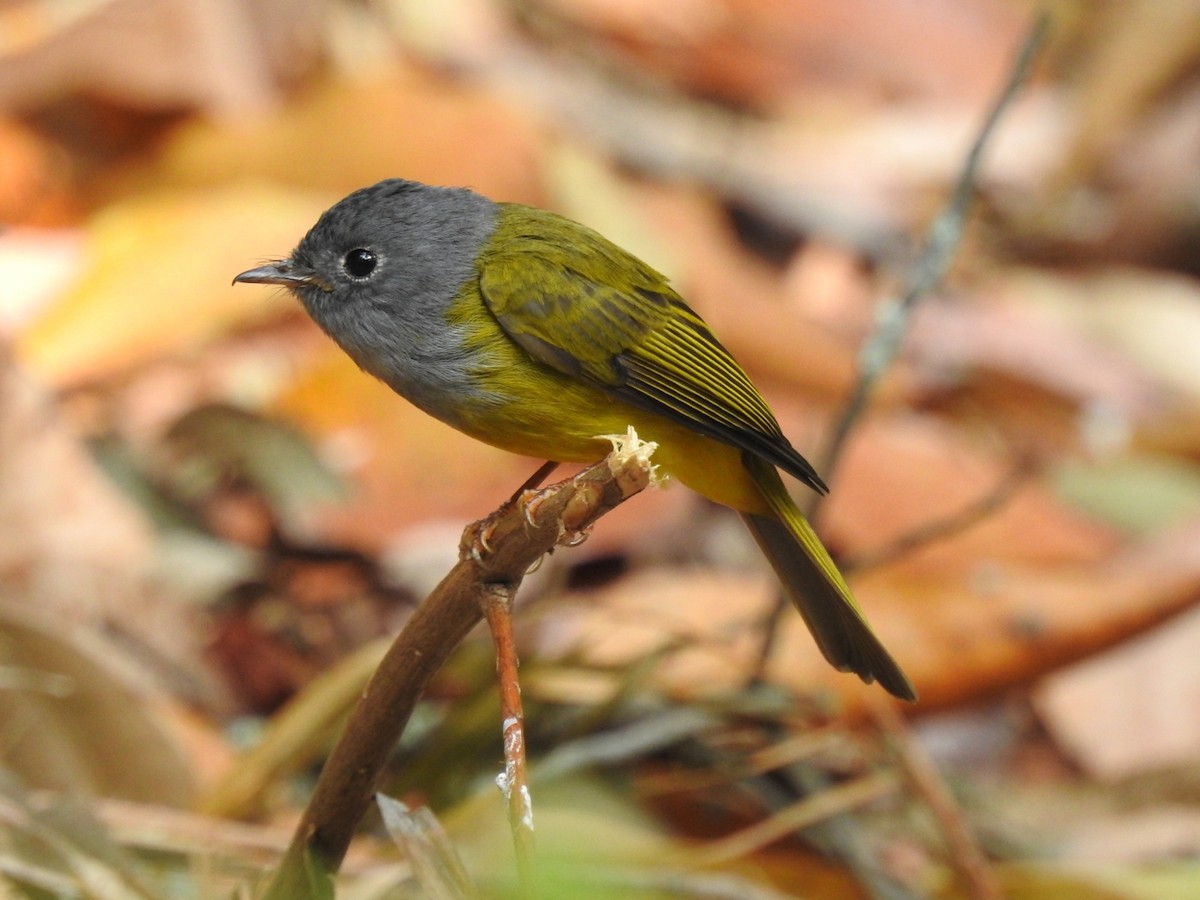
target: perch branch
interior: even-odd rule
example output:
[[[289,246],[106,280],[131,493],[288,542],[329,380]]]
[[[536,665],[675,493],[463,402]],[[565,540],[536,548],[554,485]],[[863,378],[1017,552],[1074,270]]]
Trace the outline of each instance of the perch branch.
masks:
[[[639,441],[633,433],[614,440],[614,452],[573,477],[538,491],[527,491],[486,519],[465,529],[459,561],[406,623],[363,692],[321,774],[290,845],[264,896],[273,900],[330,896],[329,878],[339,867],[359,822],[373,800],[376,782],[429,680],[483,616],[483,600],[500,584],[515,592],[529,568],[559,544],[574,541],[602,515],[651,483],[654,476],[650,456],[656,445]]]

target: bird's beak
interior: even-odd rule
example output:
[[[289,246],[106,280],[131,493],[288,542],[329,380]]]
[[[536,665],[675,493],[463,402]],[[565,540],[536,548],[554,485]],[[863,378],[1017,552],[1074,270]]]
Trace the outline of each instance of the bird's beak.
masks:
[[[273,284],[291,288],[307,286],[315,287],[327,292],[332,291],[332,286],[315,271],[295,263],[288,258],[277,262],[262,266],[240,273],[233,279],[234,283],[250,283]]]

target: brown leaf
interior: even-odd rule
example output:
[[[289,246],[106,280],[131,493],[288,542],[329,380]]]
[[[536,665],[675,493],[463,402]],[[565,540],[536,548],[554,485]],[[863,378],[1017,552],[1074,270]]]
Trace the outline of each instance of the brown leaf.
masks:
[[[161,711],[170,702],[147,681],[121,665],[125,653],[85,627],[64,628],[62,618],[4,603],[0,605],[0,667],[6,674],[6,689],[0,692],[0,715],[18,739],[4,742],[3,765],[34,786],[81,794],[94,794],[175,806],[189,805],[194,787],[193,774]]]
[[[1200,49],[1200,11],[1193,4],[1144,1],[1110,7],[1082,20],[1078,35],[1083,46],[1075,51],[1080,61],[1071,74],[1078,96],[1071,162],[1083,179],[1094,177],[1096,167],[1108,160],[1119,139],[1140,125],[1158,95],[1189,72]]]
[[[884,546],[914,530],[954,516],[992,492],[1006,477],[1014,461],[974,441],[953,426],[933,417],[899,414],[865,420],[849,445],[823,515],[828,539],[850,556]],[[967,529],[907,555],[890,568],[911,575],[967,577],[986,565],[1017,562],[1051,565],[1099,562],[1117,545],[1115,534],[1062,504],[1045,485],[1032,480],[1016,489],[995,513]]]
[[[835,0],[727,0],[719,3],[695,0],[656,4],[653,13],[637,3],[598,3],[594,0],[555,0],[550,6],[567,17],[577,30],[581,24],[609,35],[613,44],[609,49],[640,69],[671,80],[700,95],[757,106],[797,99],[806,92],[841,92],[842,99],[903,95],[950,97],[980,104],[994,73],[1004,65],[1020,21],[1006,4],[975,0],[964,14],[962,4],[933,4],[916,17],[904,2],[839,2]]]
[[[129,169],[114,187],[123,193],[160,185],[217,186],[242,178],[265,179],[327,194],[330,202],[349,192],[387,177],[404,177],[435,184],[466,185],[497,199],[537,203],[546,199],[540,184],[540,155],[545,136],[526,110],[494,94],[399,63],[369,76],[328,80],[314,85],[275,112],[234,123],[193,120],[178,131],[155,164]],[[311,220],[278,248],[247,248],[252,256],[285,252],[303,235]]]
[[[699,698],[743,684],[757,648],[756,627],[774,597],[774,583],[769,575],[741,575],[711,571],[673,571],[661,568],[641,570],[604,589],[579,594],[575,603],[557,611],[542,630],[542,652],[548,656],[577,654],[591,664],[619,669],[668,651],[654,671],[657,683],[684,698]]]
[[[92,92],[135,107],[177,108],[190,106],[225,114],[263,109],[277,98],[276,74],[292,74],[315,55],[316,43],[302,37],[318,27],[316,9],[301,3],[275,3],[264,0],[213,0],[200,6],[178,0],[137,0],[121,4],[94,3],[38,15],[30,11],[13,31],[26,39],[0,57],[0,104],[26,109],[75,93]]]
[[[78,439],[58,417],[48,398],[10,367],[0,367],[0,521],[0,583],[10,600],[36,608],[62,624],[120,634],[129,655],[161,678],[171,678],[196,699],[215,700],[220,696],[199,659],[199,630],[193,607],[165,601],[152,582],[153,567],[157,560],[149,523],[100,471]]]
[[[17,354],[38,376],[59,386],[95,379],[168,354],[190,349],[234,326],[259,322],[293,306],[284,292],[256,291],[231,286],[232,277],[265,257],[286,255],[331,199],[244,183],[201,192],[167,191],[120,201],[95,215],[87,227],[83,269],[74,285],[51,307],[34,320],[18,340]]]
[[[7,118],[0,118],[0,222],[38,228],[61,227],[76,224],[80,214],[76,200],[67,188],[65,174],[55,148],[49,141],[21,123]]]
[[[1200,530],[1195,523],[1122,546],[1117,552],[1090,561],[1053,563],[992,561],[978,564],[968,575],[937,577],[878,570],[854,578],[853,587],[885,644],[892,647],[921,692],[924,706],[954,702],[1031,680],[1060,666],[1116,644],[1193,604],[1200,588],[1200,556],[1195,553]],[[781,652],[774,670],[782,678],[794,657],[792,652]]]
[[[1200,754],[1200,704],[1196,693],[1200,680],[1200,657],[1194,652],[1200,641],[1200,613],[1194,610],[1144,635],[1046,678],[1036,688],[1032,699],[1044,723],[1063,749],[1092,777],[1103,780],[1115,780],[1160,768],[1190,765]]]
[[[877,632],[913,679],[927,704],[945,704],[1026,680],[1119,641],[1184,607],[1200,588],[1200,559],[1195,555],[1195,526],[1121,546],[1110,532],[1063,508],[1043,486],[1033,483],[1021,489],[992,519],[884,567],[856,575],[851,582]],[[587,596],[584,610],[555,625],[555,646],[582,647],[590,660],[623,666],[682,640],[686,648],[670,654],[660,670],[664,683],[687,696],[730,688],[743,678],[756,646],[755,629],[777,589],[772,577],[658,570],[628,577],[610,588]],[[835,487],[828,525],[840,544],[886,541],[940,516],[952,514],[995,485],[1003,470],[1001,464],[957,441],[944,426],[903,420],[873,424],[847,461],[844,477]],[[837,674],[822,660],[800,618],[789,614],[770,671],[772,678],[802,690],[826,687],[852,702],[861,687],[855,679]]]
[[[1120,380],[1097,398],[1129,408],[1129,395],[1144,402],[1149,390],[1136,376],[1200,400],[1200,362],[1191,351],[1200,339],[1200,282],[1185,276],[1126,268],[1111,268],[1084,275],[1061,275],[1031,270],[1013,270],[992,286],[1004,309],[1025,319],[1033,333],[1045,322],[1049,336],[1069,335],[1065,348],[1061,339],[1055,341],[1060,353],[1059,370],[1073,380],[1104,385]],[[1041,368],[1053,360],[1051,348],[1034,345],[1033,356]],[[1092,356],[1081,356],[1081,349]],[[1089,399],[1098,393],[1089,391]]]

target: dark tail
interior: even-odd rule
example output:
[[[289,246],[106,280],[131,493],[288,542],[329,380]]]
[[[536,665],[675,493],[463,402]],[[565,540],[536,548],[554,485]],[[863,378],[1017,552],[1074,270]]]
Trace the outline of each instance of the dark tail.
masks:
[[[743,514],[743,519],[798,609],[825,658],[838,670],[855,673],[867,683],[877,682],[893,696],[910,701],[918,699],[914,687],[871,629],[844,580],[813,530],[788,494],[773,467],[757,461],[746,461],[776,515]]]

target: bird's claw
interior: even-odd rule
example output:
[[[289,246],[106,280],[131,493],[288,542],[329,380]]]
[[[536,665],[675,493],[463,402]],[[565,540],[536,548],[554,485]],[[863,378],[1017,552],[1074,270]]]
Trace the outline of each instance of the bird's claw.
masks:
[[[572,533],[564,534],[559,540],[559,544],[566,547],[575,547],[580,545],[586,541],[592,532],[592,528],[590,525]]]
[[[545,500],[544,492],[540,491],[525,491],[517,500],[520,509],[524,519],[529,527],[536,528],[538,523],[536,519],[537,510]]]
[[[482,564],[487,556],[492,554],[493,549],[489,541],[494,531],[497,516],[493,515],[468,527],[464,533],[461,545],[461,553],[478,564]]]
[[[526,489],[505,502],[502,506],[486,518],[475,523],[464,534],[462,544],[463,552],[475,562],[481,564],[493,551],[491,540],[501,519],[510,514],[514,505],[518,507],[525,522],[530,527],[535,529],[538,525],[536,519],[537,509],[544,500],[544,492]]]

